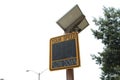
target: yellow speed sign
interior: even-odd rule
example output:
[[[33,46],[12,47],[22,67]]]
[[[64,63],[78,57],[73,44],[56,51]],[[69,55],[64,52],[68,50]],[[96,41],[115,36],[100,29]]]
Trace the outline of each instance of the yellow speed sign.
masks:
[[[55,37],[50,39],[50,61],[49,59],[50,63],[49,67],[51,71],[55,70],[66,69],[77,67],[81,66],[80,65],[79,50],[78,35],[78,33],[76,32],[72,32],[74,33],[69,33],[61,36]]]

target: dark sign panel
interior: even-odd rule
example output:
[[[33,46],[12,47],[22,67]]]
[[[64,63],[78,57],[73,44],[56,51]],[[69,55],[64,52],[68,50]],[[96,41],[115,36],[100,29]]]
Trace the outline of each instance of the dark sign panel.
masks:
[[[78,33],[74,33],[76,32],[72,33],[69,33],[65,35],[53,38],[50,39],[50,70],[66,69],[71,68],[77,67],[80,66],[79,52],[78,37]]]

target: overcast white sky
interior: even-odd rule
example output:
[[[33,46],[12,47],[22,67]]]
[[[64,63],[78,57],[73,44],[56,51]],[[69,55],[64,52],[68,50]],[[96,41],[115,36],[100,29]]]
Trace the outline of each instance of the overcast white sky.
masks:
[[[4,78],[6,80],[37,80],[37,75],[31,72],[27,73],[26,71],[27,69],[37,71],[35,72],[40,72],[47,68],[49,68],[49,39],[53,37],[59,36],[64,34],[63,30],[56,24],[56,21],[77,4],[78,4],[80,8],[86,17],[90,25],[84,30],[79,34],[80,52],[81,63],[81,67],[77,68],[74,69],[74,79],[77,80],[99,80],[100,74],[99,66],[94,63],[96,62],[92,60],[90,55],[92,54],[96,54],[97,52],[102,51],[103,46],[100,41],[96,40],[92,34],[91,30],[89,29],[94,29],[96,28],[93,22],[92,23],[93,17],[99,17],[103,15],[102,11],[103,6],[110,7],[120,8],[120,1],[118,0],[0,0],[0,78]],[[41,75],[41,80],[66,80],[66,70],[52,71],[52,73],[49,69],[42,74]]]

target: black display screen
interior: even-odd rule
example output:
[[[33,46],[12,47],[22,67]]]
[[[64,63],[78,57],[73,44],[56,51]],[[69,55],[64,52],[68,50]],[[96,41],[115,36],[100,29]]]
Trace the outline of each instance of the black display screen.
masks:
[[[52,45],[52,59],[53,61],[56,60],[64,59],[69,58],[76,57],[76,50],[75,43],[75,39],[71,40],[70,40],[58,43]]]

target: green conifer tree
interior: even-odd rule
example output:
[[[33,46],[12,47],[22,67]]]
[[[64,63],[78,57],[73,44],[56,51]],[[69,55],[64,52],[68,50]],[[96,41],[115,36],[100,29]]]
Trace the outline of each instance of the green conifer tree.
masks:
[[[116,9],[112,7],[107,7],[109,8],[104,7],[103,10],[104,17],[99,17],[98,19],[94,18],[93,21],[94,22],[95,22],[96,27],[98,27],[97,31],[92,29],[93,35],[96,36],[94,37],[103,41],[101,42],[105,45],[103,51],[98,53],[99,54],[98,56],[94,55],[92,55],[93,60],[95,60],[97,64],[101,65],[100,66],[101,71],[102,69],[101,80],[120,80],[120,9]],[[99,45],[98,46],[99,48]]]

